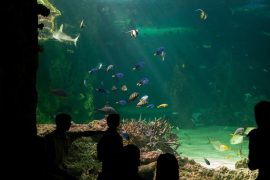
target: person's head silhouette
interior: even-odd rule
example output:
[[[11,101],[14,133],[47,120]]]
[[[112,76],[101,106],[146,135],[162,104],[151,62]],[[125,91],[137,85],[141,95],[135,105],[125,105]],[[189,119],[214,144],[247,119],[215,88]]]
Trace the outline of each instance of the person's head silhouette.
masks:
[[[178,162],[176,158],[173,154],[169,153],[165,153],[160,155],[157,160],[156,173],[156,180],[168,180],[166,179],[174,180],[178,180],[179,178],[179,167]]]
[[[265,129],[269,129],[270,127],[270,102],[268,101],[260,101],[260,102],[256,104],[254,109],[256,122],[258,127],[258,128]]]
[[[70,115],[65,113],[60,113],[56,115],[55,118],[56,127],[57,131],[64,132],[68,131],[71,125],[71,119],[72,119]]]
[[[132,144],[127,144],[129,145],[124,146],[123,151],[123,158],[126,163],[127,161],[127,165],[134,167],[132,168],[137,168],[140,164],[140,150],[136,145]]]
[[[115,129],[119,126],[120,122],[120,115],[118,114],[109,114],[106,119],[107,120],[107,124],[109,128],[114,129]]]

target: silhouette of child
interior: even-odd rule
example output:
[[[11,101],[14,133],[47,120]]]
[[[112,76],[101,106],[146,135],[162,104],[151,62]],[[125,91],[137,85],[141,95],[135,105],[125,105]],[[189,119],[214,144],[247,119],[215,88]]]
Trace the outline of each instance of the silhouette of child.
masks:
[[[99,174],[98,179],[101,180],[108,180],[106,179],[112,180],[116,179],[115,180],[119,179],[121,169],[118,167],[120,166],[119,162],[123,148],[123,140],[121,136],[117,131],[117,129],[120,123],[120,115],[118,114],[109,114],[106,119],[108,127],[108,128],[105,133],[100,140],[97,145],[97,154],[98,158],[102,163],[102,172]]]
[[[162,154],[158,157],[157,162],[156,171],[155,180],[179,180],[179,168],[178,161],[174,155],[169,153],[164,153],[166,154]]]
[[[140,150],[136,145],[132,144],[127,144],[129,145],[124,146],[122,156],[122,165],[121,163],[122,169],[122,180],[142,180],[144,179],[140,177],[138,172],[138,168],[140,165]]]
[[[48,179],[55,180],[59,180],[64,179],[69,180],[76,179],[76,178],[69,174],[64,164],[64,160],[68,154],[68,150],[72,142],[78,138],[84,136],[89,136],[101,134],[105,133],[102,131],[95,131],[73,132],[68,132],[69,129],[71,125],[71,119],[72,119],[70,115],[65,113],[60,113],[55,116],[56,129],[52,132],[50,133],[45,136],[46,151],[47,157],[47,171]]]
[[[258,175],[257,180],[269,180],[270,178],[270,163],[269,148],[267,148],[269,145],[269,139],[267,139],[268,135],[269,135],[270,125],[270,102],[268,101],[261,101],[255,105],[254,111],[255,113],[255,118],[257,126],[257,128],[252,130],[248,135],[249,139],[249,152],[248,159],[249,157],[248,166],[250,170],[254,170],[258,169],[259,170],[259,174]]]

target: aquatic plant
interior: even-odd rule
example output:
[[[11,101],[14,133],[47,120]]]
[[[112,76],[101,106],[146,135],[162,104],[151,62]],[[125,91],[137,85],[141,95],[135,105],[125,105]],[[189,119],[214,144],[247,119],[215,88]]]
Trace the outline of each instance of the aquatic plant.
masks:
[[[159,118],[148,122],[144,120],[124,120],[124,124],[123,122],[120,128],[122,132],[123,131],[124,131],[128,133],[131,139],[127,142],[129,143],[133,143],[137,145],[141,150],[142,151],[152,151],[159,150],[162,152],[168,152],[176,154],[176,149],[180,146],[179,139],[176,134],[175,135],[172,131],[173,126],[169,124],[166,120]]]
[[[87,93],[84,101],[84,109],[86,110],[88,117],[88,119],[91,119],[92,116],[94,111],[93,100],[93,95],[89,93],[88,95]]]
[[[69,154],[70,154],[65,161],[65,164],[70,172],[77,177],[81,179],[83,179],[87,177],[87,179],[97,179],[98,172],[101,170],[101,162],[98,161],[97,156],[96,147],[97,143],[93,141],[90,137],[82,137],[82,138],[75,140],[69,150]]]
[[[37,122],[40,123],[54,123],[53,116],[60,105],[61,104],[61,100],[51,94],[49,88],[48,89],[49,84],[46,83],[49,82],[44,79],[43,83],[39,83],[37,84],[38,94],[38,104],[36,112],[37,116]],[[41,78],[45,78],[44,76]]]
[[[84,63],[84,59],[78,59],[77,61],[73,61],[74,56],[68,53],[58,53],[61,52],[66,52],[66,45],[61,46],[53,42],[47,41],[49,42],[42,42],[46,51],[51,53],[40,53],[40,66],[44,68],[39,68],[38,75],[38,83],[37,87],[39,95],[38,108],[39,117],[43,117],[41,121],[45,123],[54,122],[50,120],[44,120],[47,115],[47,119],[51,118],[56,113],[60,111],[62,112],[66,112],[72,115],[73,119],[76,123],[84,123],[89,121],[92,117],[94,108],[93,103],[94,103],[93,96],[93,79],[89,78],[85,72],[87,72],[87,66],[83,66],[78,62]],[[59,89],[67,93],[66,97],[62,97],[51,92],[54,89]],[[88,80],[87,81],[87,85],[84,84],[84,79]],[[38,120],[39,124],[41,122],[39,118]]]
[[[43,108],[45,108],[40,106],[38,107],[37,108],[36,113],[36,117],[39,124],[53,123],[54,121],[52,117],[53,116],[51,116],[45,112]],[[50,107],[52,107],[51,105]]]

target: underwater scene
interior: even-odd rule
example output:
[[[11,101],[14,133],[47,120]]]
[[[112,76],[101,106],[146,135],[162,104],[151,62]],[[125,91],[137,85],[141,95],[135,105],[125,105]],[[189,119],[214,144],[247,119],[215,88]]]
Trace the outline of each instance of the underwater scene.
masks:
[[[265,0],[101,0],[37,0],[41,4],[50,9],[50,15],[46,17],[39,15],[38,21],[45,26],[38,31],[39,44],[43,50],[39,55],[39,65],[37,77],[38,104],[37,111],[38,134],[43,136],[54,129],[54,118],[57,113],[64,112],[72,115],[72,125],[70,131],[106,130],[105,116],[116,112],[121,115],[121,124],[119,130],[126,144],[136,144],[141,150],[141,173],[153,168],[153,163],[161,153],[170,152],[179,157],[180,179],[256,179],[257,172],[247,169],[248,143],[247,134],[256,127],[254,115],[254,107],[260,100],[270,100],[270,22],[270,1]],[[90,138],[80,138],[73,143],[66,164],[70,171],[80,179],[96,179],[101,166],[96,157],[96,141]]]

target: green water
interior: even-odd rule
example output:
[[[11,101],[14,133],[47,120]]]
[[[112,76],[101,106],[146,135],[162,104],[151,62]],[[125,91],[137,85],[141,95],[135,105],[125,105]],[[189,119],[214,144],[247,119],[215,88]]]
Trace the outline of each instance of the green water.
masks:
[[[55,26],[58,30],[60,25],[64,25],[63,31],[73,38],[80,34],[76,47],[71,43],[50,38],[40,42],[44,49],[40,55],[37,85],[39,94],[38,115],[38,123],[53,122],[52,118],[54,114],[60,111],[69,112],[76,123],[86,123],[94,119],[101,119],[104,114],[94,111],[94,109],[103,107],[107,102],[119,112],[123,118],[141,118],[148,120],[163,117],[175,126],[188,127],[220,125],[229,126],[254,126],[253,109],[254,104],[263,99],[269,100],[270,46],[269,2],[261,0],[240,1],[230,0],[205,1],[187,0],[87,0],[74,1],[70,0],[61,1],[51,0],[50,2],[62,13],[55,20]],[[135,107],[142,95],[148,95],[148,104],[155,104],[154,108]],[[120,100],[127,100],[132,92],[139,92],[139,97],[134,101],[122,106],[115,103]],[[166,54],[164,62],[158,57],[153,55],[158,47],[164,47]],[[60,97],[52,93],[51,89],[61,89],[68,93],[67,97]],[[137,71],[132,70],[133,66],[143,59],[145,63],[143,68]],[[104,66],[95,74],[89,74],[88,71],[97,66],[100,62]],[[135,38],[131,38],[127,30],[138,29],[140,34]],[[208,15],[206,20],[200,19],[200,13],[195,9],[203,9]],[[149,79],[149,83],[143,86],[137,86],[138,81],[145,77]],[[117,80],[111,76],[119,71],[125,75],[122,79]],[[110,64],[114,65],[114,69],[107,73],[105,69]],[[95,90],[100,87],[110,93],[103,94]],[[157,109],[157,105],[167,103],[169,107]],[[129,89],[125,92],[118,89],[125,84]],[[80,23],[83,18],[85,25],[81,30]],[[111,91],[113,84],[117,87],[117,91]]]

